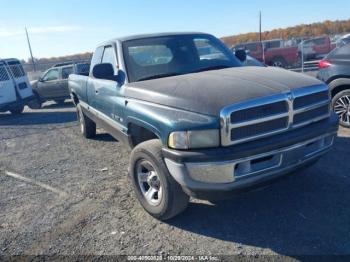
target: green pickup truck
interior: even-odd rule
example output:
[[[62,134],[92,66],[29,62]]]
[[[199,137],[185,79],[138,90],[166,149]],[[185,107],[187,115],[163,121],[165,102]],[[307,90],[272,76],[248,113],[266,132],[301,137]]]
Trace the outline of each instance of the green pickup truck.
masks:
[[[96,135],[96,125],[104,129],[118,140],[132,149],[130,160],[129,174],[136,196],[145,210],[158,219],[164,220],[175,216],[185,210],[190,197],[211,200],[225,197],[255,187],[314,163],[331,148],[338,129],[338,118],[330,110],[329,86],[314,78],[282,69],[265,67],[244,67],[239,59],[223,43],[212,35],[201,33],[166,33],[160,34],[132,36],[110,40],[98,46],[93,56],[89,76],[73,75],[69,76],[69,89],[77,110],[82,134],[88,139]]]

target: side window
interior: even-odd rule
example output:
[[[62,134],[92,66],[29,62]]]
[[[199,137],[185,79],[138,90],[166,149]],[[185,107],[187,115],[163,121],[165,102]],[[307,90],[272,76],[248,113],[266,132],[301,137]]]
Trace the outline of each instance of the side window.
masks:
[[[68,79],[69,75],[73,73],[73,67],[64,67],[66,68],[62,68],[62,79]]]
[[[255,43],[251,43],[246,45],[246,50],[249,50],[251,52],[256,52],[257,50],[257,44]]]
[[[279,41],[270,41],[265,43],[265,47],[266,49],[279,48],[281,47],[281,42]]]
[[[53,69],[49,70],[43,78],[43,81],[54,81],[59,79],[59,73],[58,69]]]
[[[113,65],[114,72],[118,71],[117,70],[117,66],[116,68],[117,63],[116,56],[114,49],[112,46],[106,46],[104,49],[102,60],[102,63],[109,63]]]
[[[313,42],[315,45],[325,45],[326,43],[326,38],[317,38],[319,39],[314,39]]]
[[[193,40],[198,53],[200,61],[201,60],[210,60],[215,59],[228,60],[227,56],[212,42],[208,39],[204,39],[198,38]]]
[[[94,69],[93,68],[96,64],[100,64],[102,60],[103,50],[104,52],[104,47],[98,47],[95,51],[92,58],[91,62],[91,66],[90,70]]]

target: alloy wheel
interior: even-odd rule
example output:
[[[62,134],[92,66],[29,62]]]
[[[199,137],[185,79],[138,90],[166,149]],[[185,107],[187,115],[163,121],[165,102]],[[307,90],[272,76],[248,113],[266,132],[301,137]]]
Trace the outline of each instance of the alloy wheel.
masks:
[[[337,100],[334,105],[334,111],[339,117],[340,121],[348,125],[350,125],[350,96],[348,95],[344,95]]]
[[[150,162],[146,160],[141,160],[137,165],[137,174],[138,184],[141,192],[148,203],[153,206],[156,206],[160,204],[162,199],[163,194],[163,190],[159,175],[158,176],[157,172]]]

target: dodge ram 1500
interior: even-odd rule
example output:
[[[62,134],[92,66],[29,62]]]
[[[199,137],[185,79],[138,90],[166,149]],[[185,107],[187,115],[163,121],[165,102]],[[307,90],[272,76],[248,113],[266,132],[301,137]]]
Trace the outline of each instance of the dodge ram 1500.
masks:
[[[162,34],[131,36],[108,41],[98,46],[93,56],[89,76],[73,75],[69,77],[70,92],[76,106],[82,133],[87,139],[96,135],[96,124],[132,149],[130,160],[129,174],[137,197],[144,209],[156,218],[163,220],[171,218],[185,210],[190,197],[211,200],[224,197],[257,186],[314,163],[331,148],[338,128],[338,119],[330,110],[330,94],[327,85],[311,77],[277,68],[259,67],[243,67],[235,55],[218,38],[202,33],[169,33]],[[210,54],[200,54],[203,49],[210,50]]]

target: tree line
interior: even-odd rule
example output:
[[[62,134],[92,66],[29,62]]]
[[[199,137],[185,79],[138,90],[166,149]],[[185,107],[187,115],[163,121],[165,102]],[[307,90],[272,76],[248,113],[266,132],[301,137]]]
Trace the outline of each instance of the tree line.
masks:
[[[44,71],[53,66],[56,64],[68,62],[87,62],[91,61],[92,53],[88,52],[84,53],[57,57],[45,58],[34,58],[34,62],[35,64],[36,70],[40,71]],[[27,61],[21,60],[22,64],[23,64],[26,71],[33,71],[32,63],[33,64],[31,57]]]
[[[263,32],[262,37],[263,40],[277,39],[279,38],[284,39],[301,38],[299,37],[306,38],[315,37],[323,35],[328,35],[333,36],[339,34],[350,33],[350,19],[348,20],[326,21],[317,23],[307,24],[303,24],[286,28],[281,28]],[[93,53],[85,53],[49,58],[34,58],[37,70],[43,71],[58,63],[77,61],[90,61]],[[237,35],[222,37],[223,42],[230,47],[236,44],[244,42],[257,41],[259,40],[259,34],[255,32],[248,33]],[[28,59],[27,61],[22,61],[27,71],[31,71],[32,60]]]
[[[350,33],[350,19],[348,20],[343,20],[331,21],[327,20],[327,21],[309,24],[303,24],[291,27],[285,28],[274,29],[274,30],[262,32],[262,40],[281,39],[306,38],[315,37],[325,35],[333,36],[339,34]],[[259,41],[259,33],[255,32],[248,33],[230,36],[222,37],[223,42],[230,46],[237,44],[246,42]]]

